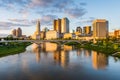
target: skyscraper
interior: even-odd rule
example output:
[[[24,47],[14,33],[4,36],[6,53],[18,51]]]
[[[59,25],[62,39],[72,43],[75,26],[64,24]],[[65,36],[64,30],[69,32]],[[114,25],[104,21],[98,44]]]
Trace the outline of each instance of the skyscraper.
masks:
[[[94,20],[93,23],[93,37],[97,39],[103,39],[107,37],[108,37],[108,21],[104,19],[96,19],[98,20]]]
[[[54,20],[53,24],[54,28],[54,30],[55,30],[59,33],[68,33],[69,31],[69,22],[68,18],[64,18],[62,19]]]
[[[54,27],[54,31],[55,30],[59,33],[61,33],[61,19],[57,19],[59,20],[54,20],[54,25],[53,23]]]
[[[36,30],[32,36],[32,39],[40,39],[40,20],[38,20],[36,26]]]
[[[82,33],[82,28],[81,27],[77,27],[76,30],[76,32]]]
[[[83,28],[83,33],[87,35],[90,34],[91,34],[91,26],[86,26],[84,27]]]
[[[36,27],[36,34],[38,34],[39,36],[40,32],[40,21],[38,19]]]
[[[16,37],[21,37],[22,36],[22,32],[21,28],[18,28],[16,31]]]
[[[61,24],[61,33],[69,33],[69,22],[68,17],[67,19],[66,17],[62,19]]]
[[[11,32],[12,35],[15,36],[16,36],[16,29],[13,29]]]

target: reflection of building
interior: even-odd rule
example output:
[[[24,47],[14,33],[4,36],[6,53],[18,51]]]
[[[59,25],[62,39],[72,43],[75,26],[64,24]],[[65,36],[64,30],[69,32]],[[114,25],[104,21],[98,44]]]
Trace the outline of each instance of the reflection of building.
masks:
[[[96,51],[93,51],[92,58],[93,68],[96,69],[105,69],[108,64],[108,58],[105,54],[94,52]]]
[[[63,50],[64,51],[56,51],[54,54],[54,58],[55,62],[59,64],[64,68],[68,66],[69,60],[69,53],[68,52]]]
[[[72,46],[64,45],[64,48],[62,48],[66,51],[68,51],[72,50]]]
[[[103,39],[107,37],[108,37],[108,21],[107,21],[103,19],[96,19],[98,20],[94,20],[93,23],[93,37],[97,39],[101,39],[102,38]]]
[[[59,38],[59,36],[58,32],[54,30],[49,30],[51,31],[46,32],[46,39],[55,39]]]
[[[57,44],[55,43],[51,43],[47,42],[45,43],[46,47],[46,51],[48,52],[52,52],[57,50]]]
[[[39,62],[40,60],[40,45],[38,45],[34,43],[32,46],[33,52],[35,53],[36,57],[36,61]]]

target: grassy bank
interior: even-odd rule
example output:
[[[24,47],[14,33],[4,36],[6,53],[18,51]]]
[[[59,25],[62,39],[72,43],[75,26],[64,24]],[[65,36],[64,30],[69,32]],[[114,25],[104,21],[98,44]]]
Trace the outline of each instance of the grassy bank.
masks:
[[[103,53],[107,55],[112,55],[117,52],[120,52],[120,48],[120,44],[116,43],[109,42],[105,43],[107,42],[99,42],[95,44],[94,44],[91,42],[86,42],[82,44],[79,44],[74,42],[70,42],[70,43],[65,44],[68,45],[73,45],[78,48],[84,48],[90,50],[92,50]],[[120,53],[115,55],[113,55],[120,58]]]
[[[26,42],[19,43],[15,42],[10,42],[8,43],[1,43],[0,46],[0,57],[10,55],[17,54],[21,52],[24,52],[26,47],[27,46],[31,44],[32,43]]]

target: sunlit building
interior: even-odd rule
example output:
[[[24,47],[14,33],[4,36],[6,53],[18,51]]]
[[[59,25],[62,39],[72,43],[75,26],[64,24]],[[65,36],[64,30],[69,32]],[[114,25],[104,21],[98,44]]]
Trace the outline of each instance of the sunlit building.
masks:
[[[69,22],[68,18],[63,18],[61,22],[61,33],[69,33]]]
[[[114,32],[114,36],[117,38],[120,38],[120,30],[115,30]]]
[[[32,36],[32,39],[40,39],[40,21],[39,20],[37,21],[36,30]]]
[[[68,33],[69,31],[69,22],[68,18],[64,18],[62,19],[54,20],[53,24],[54,28],[54,30],[55,30],[59,33]]]
[[[91,28],[91,26],[87,26],[83,27],[83,34],[88,35],[90,35],[92,33]]]
[[[46,39],[55,39],[59,38],[59,33],[58,32],[54,30],[49,30],[51,31],[46,32]]]
[[[92,60],[93,68],[96,69],[105,69],[107,67],[108,63],[108,57],[104,54],[95,52],[94,50],[92,56]]]
[[[93,37],[97,39],[104,39],[108,37],[108,21],[104,19],[96,19],[98,20],[94,20],[93,23]]]
[[[13,29],[11,32],[12,35],[15,36],[16,36],[16,29]]]
[[[63,36],[64,39],[75,39],[75,37],[76,37],[74,33],[65,33]]]

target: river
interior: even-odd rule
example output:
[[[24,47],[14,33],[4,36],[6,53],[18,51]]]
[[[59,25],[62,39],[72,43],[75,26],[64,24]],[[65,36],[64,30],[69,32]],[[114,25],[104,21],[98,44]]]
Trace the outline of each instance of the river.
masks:
[[[120,80],[120,59],[110,56],[106,56],[105,54],[99,53],[98,53],[95,51],[83,49],[75,49],[74,47],[65,45],[61,47],[54,43],[47,43],[39,44],[39,45],[34,43],[26,48],[26,51],[22,53],[8,56],[0,58],[0,80]]]

